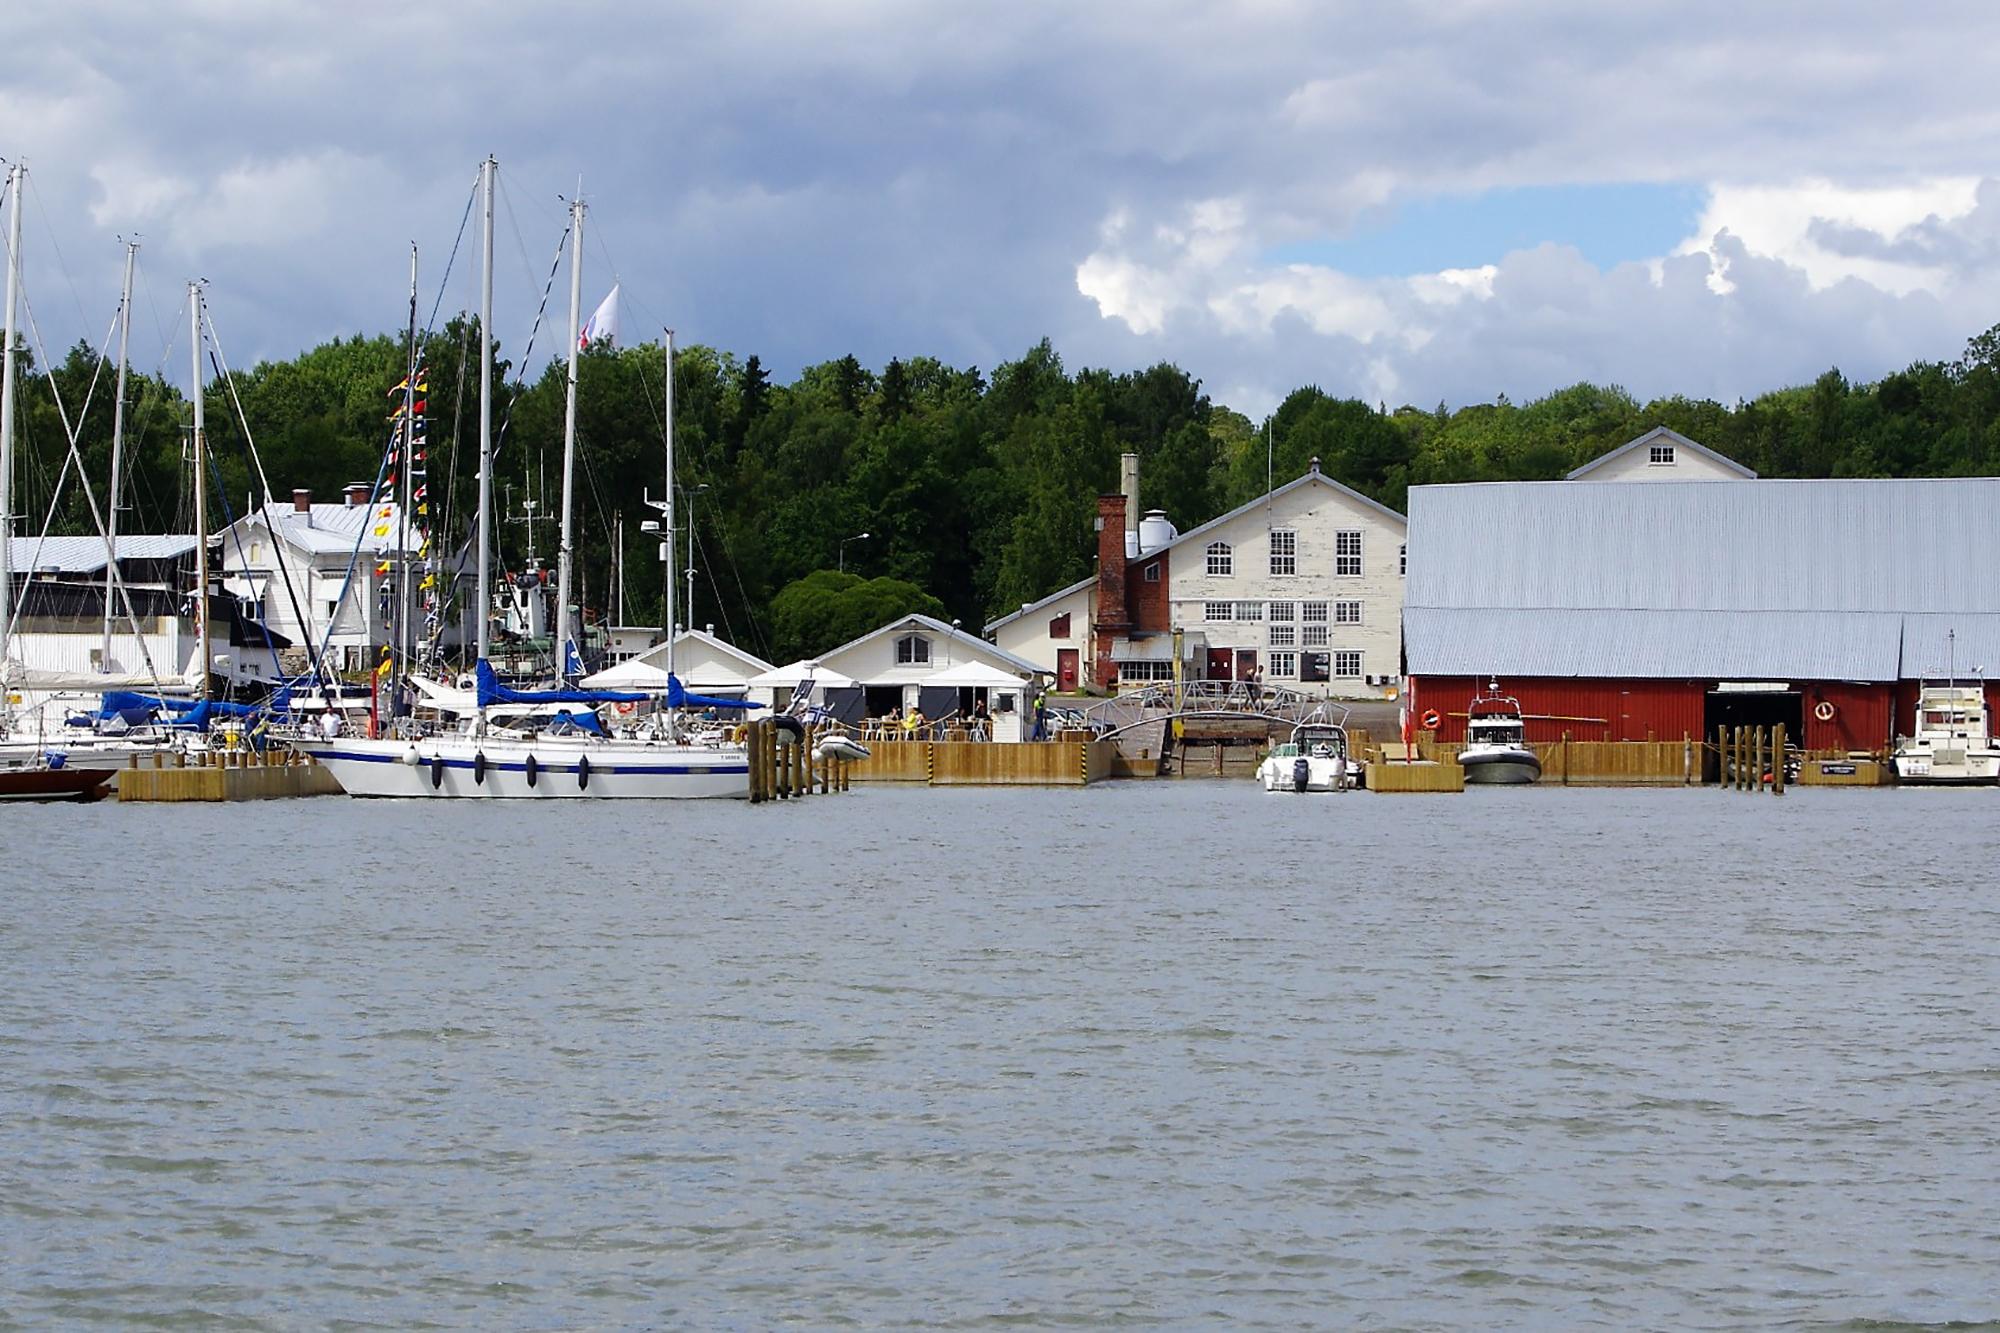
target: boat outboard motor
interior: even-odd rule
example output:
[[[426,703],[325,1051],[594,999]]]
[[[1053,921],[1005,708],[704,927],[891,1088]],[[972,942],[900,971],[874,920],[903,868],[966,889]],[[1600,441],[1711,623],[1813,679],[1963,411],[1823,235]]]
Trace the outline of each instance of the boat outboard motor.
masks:
[[[1304,792],[1308,790],[1310,778],[1311,767],[1310,762],[1307,758],[1302,756],[1294,760],[1292,772],[1292,779],[1295,792]]]

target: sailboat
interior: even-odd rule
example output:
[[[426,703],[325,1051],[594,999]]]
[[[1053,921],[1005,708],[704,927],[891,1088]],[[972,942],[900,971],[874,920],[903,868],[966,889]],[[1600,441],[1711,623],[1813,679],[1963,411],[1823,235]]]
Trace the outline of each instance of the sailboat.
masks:
[[[322,762],[350,795],[361,797],[550,798],[748,798],[749,758],[743,745],[726,742],[690,743],[681,736],[671,710],[607,731],[596,710],[600,705],[637,704],[653,699],[650,694],[571,688],[572,480],[574,461],[583,205],[571,204],[571,316],[557,630],[560,679],[553,690],[521,690],[502,685],[490,662],[492,272],[495,162],[490,158],[482,165],[483,251],[477,603],[477,657],[473,711],[449,731],[414,736],[289,738],[286,743]],[[491,710],[542,705],[579,705],[553,726],[507,725],[495,719]],[[671,676],[665,706],[740,703],[689,697]],[[667,421],[669,500],[672,474],[672,409],[669,395]],[[671,387],[672,341],[669,333],[666,352]],[[665,546],[672,546],[670,509]]]

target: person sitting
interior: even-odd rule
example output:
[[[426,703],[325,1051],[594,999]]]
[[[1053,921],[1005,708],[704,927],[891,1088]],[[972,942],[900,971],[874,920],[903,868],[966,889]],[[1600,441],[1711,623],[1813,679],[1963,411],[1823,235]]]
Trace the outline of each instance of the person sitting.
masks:
[[[971,712],[968,716],[968,730],[971,738],[977,740],[988,740],[991,733],[990,728],[991,720],[985,700],[981,699],[976,701]]]
[[[906,740],[915,740],[925,724],[926,720],[918,705],[912,704],[902,720],[902,726]]]

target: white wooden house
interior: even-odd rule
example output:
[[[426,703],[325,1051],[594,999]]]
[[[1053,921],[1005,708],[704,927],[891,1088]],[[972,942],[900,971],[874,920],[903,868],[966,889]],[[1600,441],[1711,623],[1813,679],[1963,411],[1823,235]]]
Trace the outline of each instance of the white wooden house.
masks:
[[[1173,631],[1181,631],[1184,679],[1250,680],[1331,697],[1383,697],[1398,678],[1407,528],[1403,515],[1320,473],[1316,460],[1305,475],[1186,533],[1178,533],[1159,511],[1138,516],[1135,462],[1127,460],[1125,494],[1100,497],[1098,573],[987,625],[997,645],[1055,674],[1057,690],[1171,679]]]
[[[1031,736],[1033,695],[1043,668],[978,637],[929,616],[912,613],[820,655],[817,661],[826,669],[854,679],[850,689],[827,691],[827,706],[844,720],[854,722],[904,713],[913,706],[933,721],[952,715],[966,716],[982,701],[993,719],[994,741],[1021,741]]]

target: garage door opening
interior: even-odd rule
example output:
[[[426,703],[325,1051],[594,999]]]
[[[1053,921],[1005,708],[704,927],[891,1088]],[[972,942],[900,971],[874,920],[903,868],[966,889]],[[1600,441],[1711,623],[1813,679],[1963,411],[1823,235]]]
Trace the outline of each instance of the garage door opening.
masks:
[[[1798,746],[1804,737],[1802,693],[1783,684],[1735,683],[1724,682],[1706,695],[1704,713],[1705,724],[1704,737],[1712,745],[1718,728],[1750,727],[1767,729],[1780,726],[1785,727],[1788,746]],[[1719,772],[1717,755],[1707,753],[1704,764],[1704,781],[1714,781]]]

